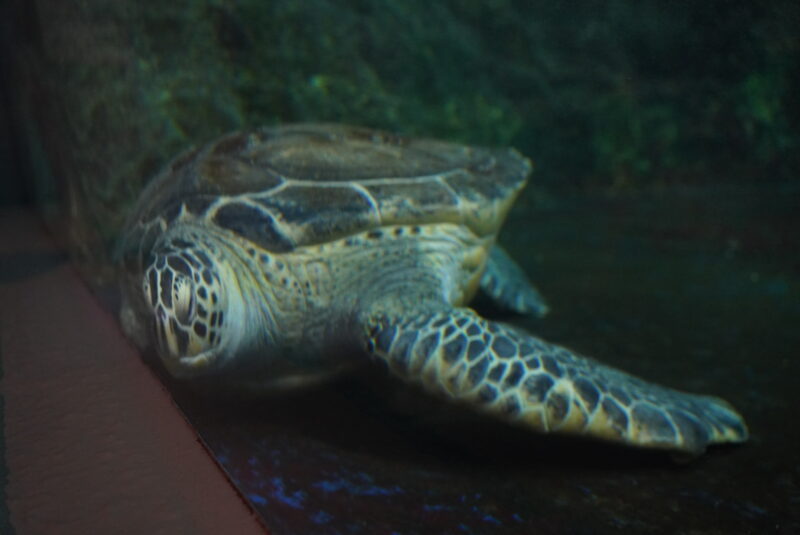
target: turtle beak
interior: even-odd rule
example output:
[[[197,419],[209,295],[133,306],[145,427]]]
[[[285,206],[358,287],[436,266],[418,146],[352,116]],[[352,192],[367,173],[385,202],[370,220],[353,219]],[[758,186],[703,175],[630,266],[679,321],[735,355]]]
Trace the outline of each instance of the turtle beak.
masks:
[[[159,353],[166,369],[175,377],[191,377],[212,370],[217,360],[217,353],[213,348],[193,354],[191,352],[185,353],[178,351],[178,341],[181,337],[191,338],[174,320],[169,318],[163,311],[159,310],[156,314],[156,331],[159,342]],[[197,346],[192,340],[189,345]]]
[[[177,359],[169,359],[165,364],[173,376],[180,378],[189,377],[202,374],[212,370],[217,360],[217,355],[215,351],[209,350],[196,355],[181,357]]]

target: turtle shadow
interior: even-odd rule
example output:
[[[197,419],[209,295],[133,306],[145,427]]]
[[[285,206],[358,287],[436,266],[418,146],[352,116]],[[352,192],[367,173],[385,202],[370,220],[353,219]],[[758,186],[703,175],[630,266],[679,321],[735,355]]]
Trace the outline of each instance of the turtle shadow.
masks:
[[[260,444],[279,436],[282,443],[295,443],[312,452],[367,458],[384,463],[443,473],[490,472],[495,474],[529,472],[543,475],[598,471],[644,471],[681,468],[669,452],[634,448],[578,437],[540,434],[505,423],[452,404],[395,380],[376,366],[366,366],[357,373],[330,383],[298,391],[271,395],[256,395],[203,383],[185,384],[159,373],[181,409],[201,436],[248,437],[243,441]]]

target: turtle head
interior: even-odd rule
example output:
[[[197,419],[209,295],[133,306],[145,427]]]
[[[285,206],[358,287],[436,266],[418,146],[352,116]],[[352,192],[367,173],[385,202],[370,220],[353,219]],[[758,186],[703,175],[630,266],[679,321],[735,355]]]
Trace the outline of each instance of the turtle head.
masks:
[[[155,337],[160,355],[170,373],[178,377],[189,377],[211,372],[220,368],[236,353],[244,337],[245,309],[234,271],[228,263],[220,258],[213,246],[199,239],[165,237],[154,247],[149,264],[144,271],[142,286],[145,300],[154,318]]]

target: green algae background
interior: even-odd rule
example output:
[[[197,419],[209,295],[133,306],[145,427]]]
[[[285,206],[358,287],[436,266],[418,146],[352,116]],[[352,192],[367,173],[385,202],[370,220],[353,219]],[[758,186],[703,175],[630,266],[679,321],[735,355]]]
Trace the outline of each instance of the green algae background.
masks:
[[[705,174],[725,169],[725,180],[746,178],[770,168],[768,179],[787,178],[781,163],[798,149],[796,91],[800,52],[795,26],[800,20],[800,5],[788,2],[757,6],[750,2],[667,3],[663,2],[441,2],[336,2],[332,1],[276,2],[246,1],[232,2],[177,2],[139,7],[134,44],[146,85],[143,96],[148,109],[159,115],[170,139],[178,146],[245,125],[304,120],[344,121],[479,144],[514,145],[538,161],[538,183],[550,187],[594,185],[607,188],[638,187],[691,174],[691,180],[720,180]]]
[[[107,0],[10,0],[5,32],[15,47],[19,118],[38,182],[34,194],[41,202],[66,197],[77,256],[89,259],[110,246],[128,208],[146,182],[169,158],[187,147],[243,127],[294,121],[339,121],[477,144],[513,145],[535,161],[534,192],[557,193],[564,190],[639,191],[686,183],[778,182],[796,179],[800,160],[800,37],[800,5],[793,1],[623,2],[436,1],[234,0],[117,1]]]

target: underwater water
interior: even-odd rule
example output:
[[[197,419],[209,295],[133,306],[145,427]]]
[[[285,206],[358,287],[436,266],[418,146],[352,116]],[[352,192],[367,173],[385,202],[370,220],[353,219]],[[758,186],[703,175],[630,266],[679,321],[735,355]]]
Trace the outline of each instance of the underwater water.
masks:
[[[252,400],[216,397],[173,384],[177,400],[214,456],[273,533],[367,533],[371,534],[496,533],[790,533],[800,528],[800,459],[796,454],[800,431],[791,421],[800,401],[797,388],[800,305],[800,256],[796,234],[800,188],[791,185],[770,191],[706,187],[647,196],[606,197],[576,196],[513,212],[501,240],[543,290],[553,311],[542,320],[505,317],[535,333],[652,380],[681,389],[723,396],[740,410],[749,424],[752,438],[742,446],[711,447],[703,458],[677,465],[667,454],[539,435],[444,411],[431,399],[431,406],[410,408],[403,401],[420,397],[395,393],[388,381],[369,374],[287,397]]]
[[[516,147],[535,162],[532,180],[510,213],[500,239],[549,301],[551,313],[541,320],[502,315],[502,319],[657,383],[726,398],[746,417],[752,436],[744,446],[714,448],[690,464],[676,464],[664,454],[526,433],[451,410],[395,385],[374,369],[308,392],[255,400],[207,392],[171,380],[154,364],[204,443],[274,534],[573,533],[800,533],[800,433],[796,425],[800,298],[800,43],[800,7],[792,0],[764,3],[730,0],[675,5],[657,1],[588,3],[488,1],[182,0],[173,1],[11,0],[0,6],[0,47],[8,61],[2,71],[10,150],[19,152],[19,187],[1,189],[36,205],[98,296],[116,292],[111,252],[131,206],[154,174],[176,153],[238,128],[303,121],[345,122],[473,144]],[[492,317],[498,313],[479,300],[478,309]]]

